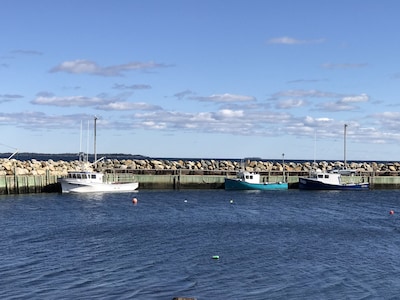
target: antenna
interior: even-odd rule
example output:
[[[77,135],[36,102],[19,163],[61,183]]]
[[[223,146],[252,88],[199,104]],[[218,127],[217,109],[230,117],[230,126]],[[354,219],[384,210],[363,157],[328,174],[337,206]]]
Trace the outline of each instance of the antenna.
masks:
[[[87,130],[87,153],[86,160],[88,163],[89,159],[89,140],[90,126],[90,122],[88,119]]]
[[[317,132],[315,128],[314,133],[314,163],[316,163],[316,146]]]

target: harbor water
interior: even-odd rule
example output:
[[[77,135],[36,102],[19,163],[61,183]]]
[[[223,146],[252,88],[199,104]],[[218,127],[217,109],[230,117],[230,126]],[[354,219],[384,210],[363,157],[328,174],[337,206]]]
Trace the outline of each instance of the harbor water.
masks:
[[[213,190],[147,190],[129,194],[95,194],[77,195],[53,194],[9,195],[0,197],[0,299],[172,299],[176,297],[189,297],[201,299],[395,299],[400,293],[400,190],[340,191],[303,191],[297,190],[256,192]],[[132,203],[133,198],[137,198],[137,204]]]

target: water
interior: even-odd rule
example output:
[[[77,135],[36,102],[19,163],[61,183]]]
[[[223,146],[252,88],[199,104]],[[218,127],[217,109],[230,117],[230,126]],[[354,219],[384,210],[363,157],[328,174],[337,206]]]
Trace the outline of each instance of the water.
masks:
[[[400,190],[345,191],[301,191],[231,192],[220,190],[202,191],[140,191],[134,194],[75,195],[45,194],[6,196],[0,197],[0,299],[171,299],[179,296],[193,297],[201,299],[395,299],[400,293],[400,211],[398,199]],[[132,197],[138,198],[138,205],[132,205]],[[219,255],[219,260],[211,258],[215,255]],[[389,216],[391,208],[396,212]]]

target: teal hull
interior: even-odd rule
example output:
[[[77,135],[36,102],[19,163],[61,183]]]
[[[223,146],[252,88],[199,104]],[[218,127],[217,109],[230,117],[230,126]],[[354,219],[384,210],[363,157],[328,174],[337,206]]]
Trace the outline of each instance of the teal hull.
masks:
[[[287,190],[288,188],[288,183],[283,182],[271,183],[250,183],[235,179],[233,179],[225,178],[225,190]]]

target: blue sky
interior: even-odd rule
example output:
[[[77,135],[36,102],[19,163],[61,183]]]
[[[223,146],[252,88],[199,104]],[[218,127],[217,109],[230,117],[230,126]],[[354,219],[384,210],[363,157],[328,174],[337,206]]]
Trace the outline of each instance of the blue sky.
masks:
[[[239,158],[252,156],[270,159],[292,159],[343,160],[344,124],[347,124],[347,160],[400,160],[400,66],[399,61],[400,41],[398,37],[400,2],[395,0],[378,1],[364,0],[282,0],[159,1],[58,0],[2,0],[0,4],[2,15],[0,19],[0,127],[1,133],[0,152],[8,152],[16,148],[23,152],[59,153],[85,151],[93,152],[93,129],[86,130],[88,123],[93,127],[93,117],[97,116],[97,152],[138,154],[156,157]],[[80,139],[81,122],[85,131]]]

